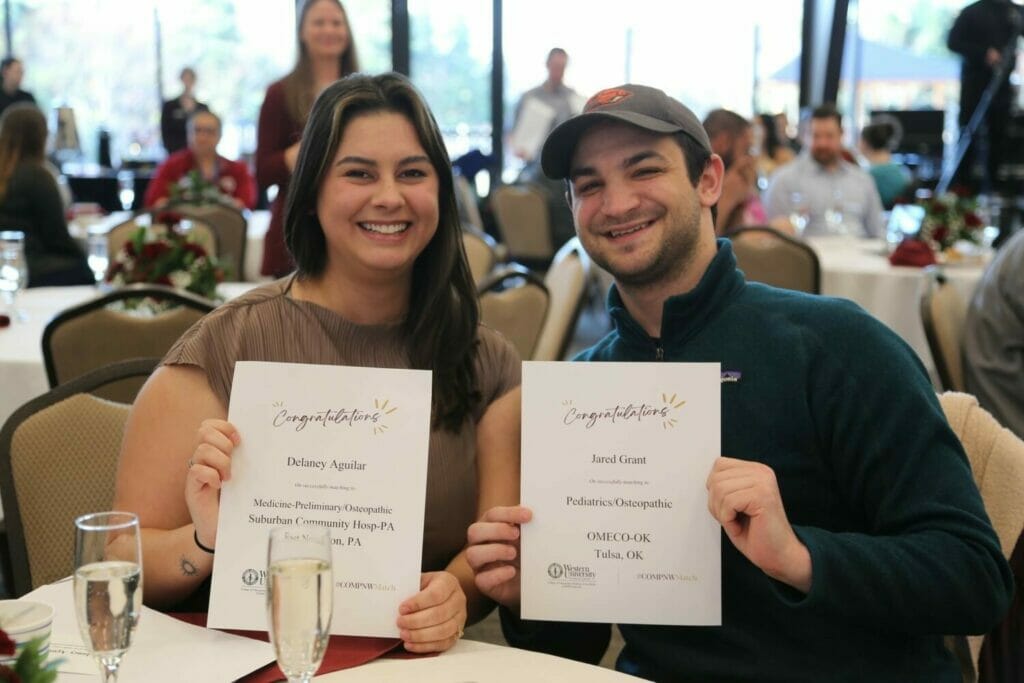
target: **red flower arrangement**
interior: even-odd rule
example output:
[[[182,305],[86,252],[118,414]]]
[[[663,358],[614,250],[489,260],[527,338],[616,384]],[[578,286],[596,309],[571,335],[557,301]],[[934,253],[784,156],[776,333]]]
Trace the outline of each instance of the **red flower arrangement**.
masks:
[[[964,241],[980,245],[985,224],[978,212],[978,200],[961,192],[950,192],[938,196],[920,200],[916,202],[926,210],[917,238],[928,244],[937,254],[951,249],[957,242]]]
[[[0,682],[7,683],[53,683],[58,676],[57,667],[59,660],[46,662],[46,656],[41,653],[44,638],[38,638],[27,642],[12,666],[0,665]],[[13,656],[16,651],[16,643],[8,637],[5,631],[0,628],[0,655],[7,657]]]
[[[224,265],[180,229],[181,216],[172,212],[165,212],[156,216],[156,220],[160,225],[152,228],[140,227],[124,245],[111,264],[106,275],[106,281],[119,286],[134,283],[149,283],[169,286],[185,290],[210,299],[216,298],[216,286],[224,280],[227,273]]]

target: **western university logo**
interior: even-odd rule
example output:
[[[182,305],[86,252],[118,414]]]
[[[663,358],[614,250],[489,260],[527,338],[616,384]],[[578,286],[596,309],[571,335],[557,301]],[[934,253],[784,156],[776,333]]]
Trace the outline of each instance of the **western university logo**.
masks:
[[[242,574],[242,579],[243,583],[247,586],[252,586],[259,582],[260,576],[258,571],[250,568],[245,570]]]
[[[560,579],[564,574],[564,570],[561,564],[555,563],[551,563],[548,567],[547,572],[550,577],[554,579]]]

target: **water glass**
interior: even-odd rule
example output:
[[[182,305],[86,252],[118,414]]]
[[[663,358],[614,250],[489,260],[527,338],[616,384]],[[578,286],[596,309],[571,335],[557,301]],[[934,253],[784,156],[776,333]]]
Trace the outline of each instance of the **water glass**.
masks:
[[[88,231],[88,264],[94,275],[96,284],[100,285],[104,279],[109,266],[108,239],[105,229],[97,229],[90,227]]]
[[[808,225],[810,212],[809,203],[802,193],[794,191],[789,195],[789,220],[797,236],[801,236]]]
[[[27,264],[24,252],[24,241],[25,237],[22,231],[0,231],[0,290],[7,306],[13,313],[12,317],[21,320],[26,318],[25,314],[15,308],[16,300],[18,291],[27,285],[28,275]]]
[[[308,683],[321,664],[329,638],[333,607],[332,543],[329,530],[318,527],[291,526],[273,529],[270,533],[268,548],[268,572],[267,611],[270,636],[278,664],[290,683]]]
[[[98,662],[104,683],[116,683],[119,666],[130,645],[139,620],[142,604],[142,559],[138,516],[124,512],[99,512],[81,516],[75,520],[76,536],[74,586],[75,606],[79,628],[84,642]]]
[[[826,208],[824,216],[826,233],[830,235],[847,235],[849,232],[845,222],[843,199],[841,190],[836,189],[833,193],[832,200],[829,206]]]

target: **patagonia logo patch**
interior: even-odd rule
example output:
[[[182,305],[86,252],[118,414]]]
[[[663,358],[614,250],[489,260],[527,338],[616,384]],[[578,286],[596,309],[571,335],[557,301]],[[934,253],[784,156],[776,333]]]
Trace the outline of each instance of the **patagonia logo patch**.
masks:
[[[735,383],[739,382],[742,376],[742,372],[734,370],[726,370],[721,372],[721,383]]]

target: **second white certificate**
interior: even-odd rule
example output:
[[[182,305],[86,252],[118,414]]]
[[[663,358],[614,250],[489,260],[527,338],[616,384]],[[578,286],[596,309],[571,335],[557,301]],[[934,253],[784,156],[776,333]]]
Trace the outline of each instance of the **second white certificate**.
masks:
[[[706,478],[720,451],[720,365],[709,363],[569,363],[525,362],[523,368],[522,503],[533,510],[533,520],[522,528],[522,617],[528,619],[670,625],[721,625],[721,528],[707,510]]]
[[[334,613],[330,633],[366,636],[397,636],[398,605],[419,590],[430,419],[431,373],[427,371],[255,362],[236,363],[229,415],[242,439],[232,456],[232,476],[222,490],[208,621],[210,627],[266,630],[267,538],[272,527],[302,524],[331,529],[333,546]]]

